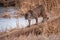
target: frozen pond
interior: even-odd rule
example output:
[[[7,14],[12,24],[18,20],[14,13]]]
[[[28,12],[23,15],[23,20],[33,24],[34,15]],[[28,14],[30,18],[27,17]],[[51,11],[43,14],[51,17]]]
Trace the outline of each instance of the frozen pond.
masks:
[[[24,19],[26,18],[22,17],[17,19],[15,18],[9,18],[11,19],[7,18],[0,18],[0,30],[5,30],[6,28],[9,29],[17,27],[17,24],[16,26],[17,22],[20,24],[18,24],[20,28],[24,28],[24,27],[28,26],[29,23],[27,22],[29,21]],[[36,20],[34,19],[31,20],[31,25],[36,23]],[[43,18],[41,17],[39,18],[38,19],[39,23],[42,22]]]

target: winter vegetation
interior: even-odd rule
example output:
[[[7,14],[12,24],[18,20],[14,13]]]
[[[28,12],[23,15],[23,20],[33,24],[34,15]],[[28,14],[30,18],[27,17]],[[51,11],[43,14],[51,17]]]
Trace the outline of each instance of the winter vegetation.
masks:
[[[7,26],[4,32],[3,30],[0,30],[0,40],[60,40],[60,11],[59,10],[60,10],[60,0],[13,0],[13,1],[8,1],[8,0],[7,1],[6,0],[0,1],[0,6],[7,8],[7,7],[10,7],[11,6],[15,7],[16,11],[14,16],[9,14],[8,12],[4,12],[4,14],[2,15],[3,18],[12,18],[11,16],[15,17],[18,20],[16,21],[16,27],[14,28],[13,29],[11,28],[11,30],[9,30],[7,29]],[[38,25],[37,24],[34,24],[34,25],[30,25],[30,27],[28,26],[24,28],[19,28],[19,20],[18,19],[19,17],[21,17],[21,16],[25,16],[26,13],[28,13],[29,10],[33,10],[34,11],[33,9],[37,8],[38,6],[43,5],[44,6],[45,12],[47,16],[50,19],[46,20],[44,22],[38,23]],[[38,13],[39,11],[35,13]],[[28,19],[29,19],[29,16]],[[41,10],[40,11],[41,11]],[[22,26],[21,26],[22,27]]]

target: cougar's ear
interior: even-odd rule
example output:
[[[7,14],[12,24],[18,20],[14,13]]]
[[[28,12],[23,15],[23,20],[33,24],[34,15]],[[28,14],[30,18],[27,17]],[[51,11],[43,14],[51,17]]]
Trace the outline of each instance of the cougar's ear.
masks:
[[[32,12],[34,11],[30,10],[27,12],[34,13]]]

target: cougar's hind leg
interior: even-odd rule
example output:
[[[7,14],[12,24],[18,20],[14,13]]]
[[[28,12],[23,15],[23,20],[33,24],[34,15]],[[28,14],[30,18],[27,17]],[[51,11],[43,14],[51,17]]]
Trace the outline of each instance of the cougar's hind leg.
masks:
[[[36,17],[36,23],[38,26],[38,17]]]

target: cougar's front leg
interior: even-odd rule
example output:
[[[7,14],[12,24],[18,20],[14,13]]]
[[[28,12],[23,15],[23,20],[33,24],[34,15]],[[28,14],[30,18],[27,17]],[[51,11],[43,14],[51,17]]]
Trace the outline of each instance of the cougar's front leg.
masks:
[[[29,28],[31,25],[30,21],[31,23],[31,21],[32,20],[28,19],[29,26],[28,24]]]

